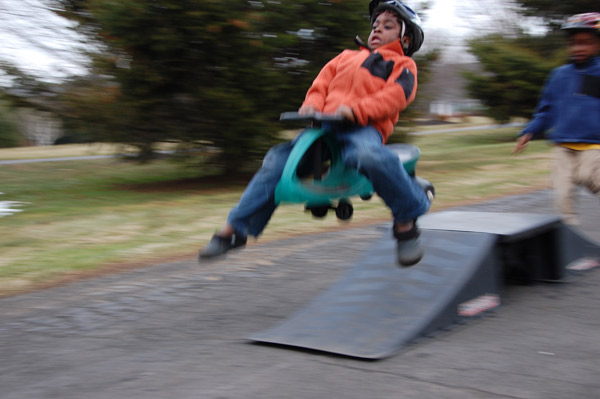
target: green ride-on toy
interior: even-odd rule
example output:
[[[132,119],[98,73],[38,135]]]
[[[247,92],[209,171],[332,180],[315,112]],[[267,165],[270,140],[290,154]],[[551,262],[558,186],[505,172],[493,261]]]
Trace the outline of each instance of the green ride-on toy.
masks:
[[[320,127],[320,123],[345,123],[342,117],[317,113],[303,117],[296,112],[283,112],[280,121],[292,121],[309,123],[309,126],[298,139],[291,152],[275,191],[275,203],[296,203],[305,204],[305,209],[309,211],[316,217],[325,217],[330,209],[334,209],[337,217],[342,221],[352,218],[353,208],[349,198],[357,196],[364,200],[370,199],[374,192],[372,185],[366,177],[343,163],[341,147],[333,135]],[[416,165],[420,155],[419,147],[408,144],[391,144],[386,146],[397,154],[408,174],[415,179],[432,201],[435,194],[434,186],[428,181],[415,175]]]

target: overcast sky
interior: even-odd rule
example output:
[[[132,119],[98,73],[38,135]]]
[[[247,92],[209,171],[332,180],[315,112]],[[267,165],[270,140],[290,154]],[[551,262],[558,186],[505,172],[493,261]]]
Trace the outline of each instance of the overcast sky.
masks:
[[[27,72],[44,77],[64,77],[72,74],[85,73],[80,65],[85,58],[75,49],[80,48],[77,34],[69,28],[72,23],[50,11],[44,6],[43,0],[0,0],[0,59],[12,62]]]
[[[434,0],[431,9],[425,12],[423,17],[426,40],[423,47],[425,51],[435,48],[442,48],[446,50],[442,58],[445,61],[471,62],[475,61],[474,57],[468,54],[466,42],[471,38],[497,32],[504,34],[511,34],[518,28],[530,34],[543,34],[547,31],[542,19],[526,18],[515,11],[510,1],[482,0]]]
[[[0,60],[11,61],[27,72],[50,80],[59,79],[68,75],[86,73],[81,66],[84,59],[74,48],[80,47],[77,35],[69,28],[71,22],[59,17],[44,6],[45,0],[0,0]],[[502,29],[502,25],[515,18],[506,10],[505,3],[488,0],[433,0],[431,9],[422,13],[426,38],[423,50],[439,47],[446,49],[444,58],[448,61],[456,60],[461,61],[472,60],[466,53],[465,38],[480,33],[485,34],[492,30]],[[406,1],[417,9],[418,1]]]

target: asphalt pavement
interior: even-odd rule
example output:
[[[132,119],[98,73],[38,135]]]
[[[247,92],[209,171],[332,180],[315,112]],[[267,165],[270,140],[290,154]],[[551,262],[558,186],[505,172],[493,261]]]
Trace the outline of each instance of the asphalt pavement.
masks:
[[[251,343],[244,338],[286,318],[335,282],[382,233],[383,224],[253,244],[218,261],[199,264],[191,259],[85,280],[37,292],[0,299],[0,399],[68,398],[172,398],[320,398],[377,398],[494,399],[498,398],[581,399],[600,398],[600,270],[590,270],[568,283],[508,286],[503,306],[489,316],[412,344],[394,357],[378,361],[364,361],[320,353]],[[552,213],[551,192],[542,191],[457,209],[502,212]],[[579,195],[583,234],[600,243],[600,203],[597,198],[582,191]]]

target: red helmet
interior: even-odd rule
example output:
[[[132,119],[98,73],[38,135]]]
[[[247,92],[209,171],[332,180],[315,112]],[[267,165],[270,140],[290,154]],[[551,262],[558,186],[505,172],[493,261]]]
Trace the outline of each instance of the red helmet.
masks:
[[[599,35],[600,35],[600,13],[594,12],[589,13],[577,14],[568,18],[566,22],[562,25],[561,29],[567,31],[592,31]]]

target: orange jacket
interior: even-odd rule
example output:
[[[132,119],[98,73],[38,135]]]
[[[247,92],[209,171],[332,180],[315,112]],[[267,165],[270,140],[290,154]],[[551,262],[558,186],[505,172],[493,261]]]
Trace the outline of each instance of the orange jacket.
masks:
[[[323,113],[334,113],[340,105],[346,105],[352,107],[357,123],[363,126],[372,125],[382,134],[384,144],[391,134],[401,112],[414,100],[417,86],[417,68],[414,60],[404,54],[399,40],[387,44],[373,51],[363,48],[359,51],[351,50],[346,50],[327,63],[313,82],[307,93],[303,106],[311,106]]]

